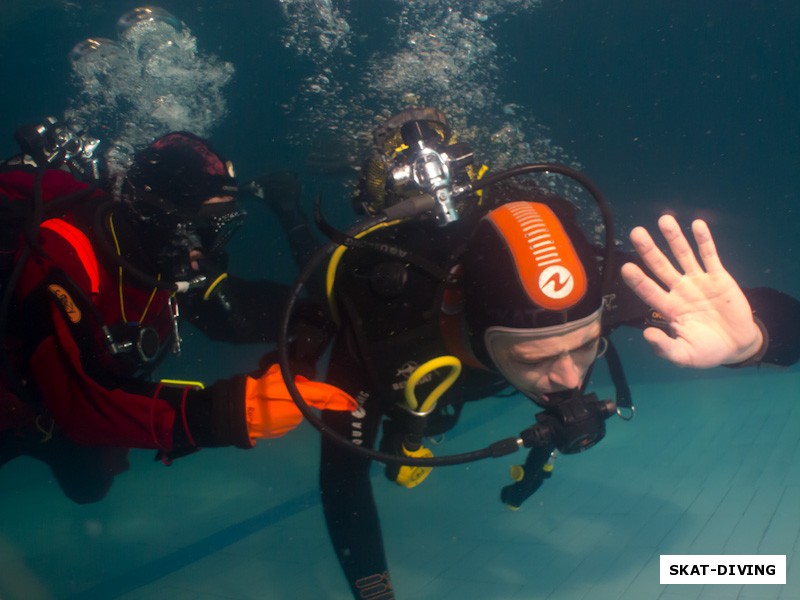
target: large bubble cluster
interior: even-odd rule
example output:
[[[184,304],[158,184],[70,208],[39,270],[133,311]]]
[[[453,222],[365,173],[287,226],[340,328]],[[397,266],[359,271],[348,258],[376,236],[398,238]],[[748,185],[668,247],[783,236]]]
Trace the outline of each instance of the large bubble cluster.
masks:
[[[124,170],[127,157],[136,149],[147,144],[155,138],[172,130],[188,130],[205,137],[228,112],[222,91],[234,73],[234,67],[212,55],[207,57],[198,51],[196,39],[185,25],[167,12],[157,8],[140,8],[125,14],[118,20],[116,40],[105,38],[90,38],[76,45],[70,55],[74,78],[78,92],[71,100],[65,114],[66,121],[106,142],[110,148],[109,167],[112,171]]]
[[[387,25],[391,29],[380,49],[365,57],[352,56],[349,45],[357,34],[345,23],[349,13],[346,0],[341,0],[334,7],[329,0],[281,0],[289,21],[285,42],[301,55],[314,56],[313,67],[297,97],[289,104],[289,108],[303,124],[295,142],[312,147],[314,131],[337,135],[356,157],[366,152],[371,129],[377,121],[409,105],[431,105],[442,109],[449,117],[460,138],[473,144],[478,157],[495,169],[526,162],[554,161],[579,166],[563,149],[551,140],[547,128],[531,115],[535,108],[507,103],[496,91],[504,76],[499,67],[503,59],[491,35],[497,21],[519,11],[536,9],[540,0],[466,0],[457,4],[444,0],[393,0],[397,13]]]
[[[319,52],[329,53],[335,50],[345,50],[349,47],[350,27],[345,14],[341,13],[334,5],[333,0],[279,0],[282,12],[286,18],[286,24],[284,36],[284,44],[294,49],[300,54],[306,56],[316,56]]]

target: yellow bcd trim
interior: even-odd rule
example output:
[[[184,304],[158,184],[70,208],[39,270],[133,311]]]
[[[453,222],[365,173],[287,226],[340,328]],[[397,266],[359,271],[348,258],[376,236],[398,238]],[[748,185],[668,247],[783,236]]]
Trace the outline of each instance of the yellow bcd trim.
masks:
[[[332,317],[335,323],[340,323],[340,319],[333,296],[333,290],[337,271],[339,263],[347,247],[343,245],[339,245],[334,251],[329,261],[326,276],[326,294]],[[358,233],[353,237],[359,239],[377,230],[395,225],[402,221],[398,220],[379,223]]]
[[[197,389],[205,389],[204,383],[197,381],[184,380],[170,379],[162,379],[158,382],[164,385],[178,387],[193,387]]]
[[[431,473],[433,467],[411,466],[402,465],[400,468],[397,476],[395,480],[398,484],[409,489],[415,487],[424,481],[424,480]],[[407,456],[416,458],[421,457],[429,458],[434,456],[432,451],[422,446],[414,451],[409,451],[403,446],[403,453]]]
[[[430,360],[417,367],[408,379],[404,392],[407,405],[412,410],[424,413],[432,409],[438,400],[452,385],[461,373],[461,362],[457,357],[445,355]],[[433,371],[445,367],[450,367],[450,372],[428,396],[421,404],[416,397],[415,389],[420,380]]]
[[[228,277],[228,273],[223,273],[217,277],[208,287],[203,296],[204,301],[208,300],[208,299],[215,288],[218,285],[225,279]]]
[[[490,169],[486,164],[483,164],[478,171],[476,176],[476,180],[481,179],[485,173]],[[479,199],[479,204],[482,202],[483,190],[478,190],[476,193]]]

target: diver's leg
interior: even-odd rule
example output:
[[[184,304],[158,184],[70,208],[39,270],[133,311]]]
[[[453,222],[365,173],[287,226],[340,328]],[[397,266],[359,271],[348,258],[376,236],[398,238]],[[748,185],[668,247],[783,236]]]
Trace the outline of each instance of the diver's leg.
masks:
[[[28,456],[47,464],[65,495],[75,503],[84,504],[100,501],[106,496],[116,475],[129,469],[127,457],[129,451],[125,448],[99,447],[82,446],[75,444],[58,431],[51,432],[51,436],[42,437],[44,431],[33,431],[17,434],[11,430],[0,434],[0,466],[19,456]]]
[[[320,476],[320,482],[324,515],[335,552],[355,599],[389,600],[394,598],[384,551],[379,517],[373,495],[369,473],[371,461],[357,456],[350,451],[323,437]],[[368,446],[372,445],[379,419],[357,418],[348,413],[324,411],[326,425],[354,441],[353,433],[364,433],[358,439]]]
[[[1,467],[12,460],[26,453],[23,447],[22,441],[16,436],[14,431],[4,431],[0,433],[0,467]]]
[[[129,469],[128,456],[128,449],[124,448],[79,446],[61,434],[56,432],[52,439],[32,449],[29,455],[47,464],[51,469],[64,494],[74,502],[80,504],[94,503],[103,499],[110,489],[115,476]]]

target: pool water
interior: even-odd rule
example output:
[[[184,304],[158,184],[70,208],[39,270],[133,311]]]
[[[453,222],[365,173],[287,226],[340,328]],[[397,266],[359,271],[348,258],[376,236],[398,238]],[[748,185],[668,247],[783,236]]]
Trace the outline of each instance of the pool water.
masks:
[[[348,223],[352,162],[364,146],[375,113],[395,111],[413,100],[445,108],[487,162],[555,160],[582,168],[612,201],[620,241],[638,223],[652,228],[662,211],[674,211],[683,225],[698,216],[710,221],[724,263],[743,286],[770,286],[800,297],[800,212],[797,207],[800,172],[800,5],[794,2],[669,2],[485,0],[407,2],[403,0],[233,0],[223,4],[201,0],[191,6],[166,1],[159,5],[180,18],[197,40],[197,53],[183,58],[205,66],[203,83],[225,100],[226,111],[208,114],[200,124],[245,181],[269,170],[290,168],[302,173],[307,207],[318,191],[333,222]],[[634,421],[609,420],[607,438],[584,454],[558,457],[553,477],[517,511],[507,510],[498,497],[520,455],[435,470],[420,487],[407,491],[389,482],[374,464],[373,481],[396,597],[420,600],[491,600],[792,599],[800,596],[800,375],[797,368],[687,371],[654,358],[635,329],[613,333],[638,407]],[[0,599],[239,600],[351,597],[327,536],[317,486],[319,434],[306,423],[282,439],[259,442],[254,450],[204,450],[165,467],[148,451],[131,451],[131,470],[117,478],[106,500],[77,506],[64,497],[45,465],[24,457],[0,469]],[[6,133],[0,141],[3,156],[16,152],[12,134],[16,126],[76,108],[87,81],[75,80],[67,56],[75,43],[90,36],[115,37],[115,20],[135,5],[125,1],[8,1],[0,28],[0,71],[6,92],[0,98]],[[787,585],[660,585],[660,554],[786,554]],[[519,397],[489,399],[468,405],[457,427],[432,448],[439,455],[468,451],[521,431],[534,421],[534,406]],[[250,198],[248,222],[232,245],[232,271],[289,281],[294,274],[287,247],[269,213]],[[185,353],[160,369],[176,377],[221,377],[254,369],[266,348],[209,343],[187,325]],[[188,122],[176,107],[193,101],[190,94],[127,109],[154,130]],[[94,97],[99,132],[115,140],[133,135],[119,115]],[[591,388],[604,398],[613,394],[601,368]]]
[[[797,402],[798,375],[767,372],[689,382],[662,382],[634,385],[633,393],[641,399],[634,422],[610,421],[607,438],[585,454],[559,457],[552,478],[516,512],[500,503],[499,489],[510,481],[507,469],[515,457],[435,470],[421,486],[410,491],[391,484],[376,466],[373,483],[383,523],[385,545],[398,597],[425,599],[497,598],[508,599],[790,599],[800,585],[796,555],[800,544],[797,508],[800,497],[800,412]],[[23,458],[4,467],[2,563],[4,598],[240,599],[346,598],[350,595],[326,536],[316,482],[317,434],[307,425],[285,438],[244,453],[232,450],[204,451],[166,467],[152,461],[152,452],[135,452],[131,472],[119,477],[105,502],[79,507],[62,498],[45,467]],[[658,571],[660,554],[787,554],[786,586],[661,586]],[[513,433],[532,420],[531,406],[517,399],[496,399],[468,408],[459,428],[435,449],[442,454],[466,450]]]

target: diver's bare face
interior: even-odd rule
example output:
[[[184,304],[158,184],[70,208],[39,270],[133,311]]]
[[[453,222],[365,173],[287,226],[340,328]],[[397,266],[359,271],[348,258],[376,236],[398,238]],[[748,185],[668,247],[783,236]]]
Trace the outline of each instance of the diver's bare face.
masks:
[[[582,384],[590,367],[596,358],[601,331],[600,321],[596,321],[566,334],[532,341],[521,341],[510,338],[506,340],[498,340],[495,344],[496,361],[503,361],[503,372],[512,384],[524,393],[532,395],[544,395],[565,390],[579,388]]]

